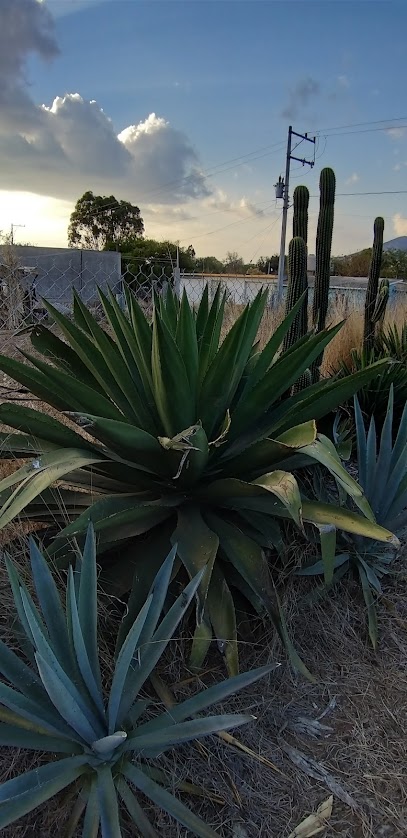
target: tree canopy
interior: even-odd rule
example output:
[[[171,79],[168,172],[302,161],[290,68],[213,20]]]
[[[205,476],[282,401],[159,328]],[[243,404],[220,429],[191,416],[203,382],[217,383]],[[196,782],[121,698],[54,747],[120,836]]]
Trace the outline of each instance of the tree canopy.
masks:
[[[142,237],[144,232],[144,224],[139,208],[126,201],[116,199],[115,196],[95,196],[92,191],[87,191],[79,198],[71,215],[68,231],[68,240],[69,246],[101,250],[107,247],[115,249],[121,240],[130,239],[135,240]]]

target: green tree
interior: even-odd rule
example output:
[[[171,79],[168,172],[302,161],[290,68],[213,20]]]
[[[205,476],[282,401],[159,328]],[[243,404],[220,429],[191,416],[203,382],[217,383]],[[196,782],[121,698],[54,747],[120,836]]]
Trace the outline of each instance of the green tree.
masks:
[[[278,254],[275,254],[271,256],[263,256],[258,259],[257,264],[258,271],[266,274],[271,273],[278,271],[279,258]]]
[[[226,272],[231,273],[243,274],[245,271],[245,265],[242,257],[235,251],[228,251],[226,257],[225,264],[224,262]]]
[[[113,196],[95,196],[92,191],[87,191],[79,198],[71,215],[68,230],[68,242],[70,247],[81,247],[98,250],[107,249],[118,249],[118,244],[120,240],[132,238],[134,240],[141,238],[144,233],[144,224],[139,208],[126,201],[118,200]]]
[[[195,269],[200,272],[204,273],[208,273],[219,274],[223,273],[225,269],[224,265],[217,257],[213,256],[206,256],[204,257],[197,257],[196,262]]]
[[[383,278],[394,279],[400,279],[407,280],[407,252],[400,250],[390,250],[383,253],[383,265],[381,274]]]

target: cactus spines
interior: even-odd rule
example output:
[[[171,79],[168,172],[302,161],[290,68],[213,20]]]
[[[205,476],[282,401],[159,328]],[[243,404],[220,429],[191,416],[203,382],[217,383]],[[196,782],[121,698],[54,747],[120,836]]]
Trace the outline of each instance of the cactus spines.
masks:
[[[306,186],[300,185],[295,188],[293,195],[293,238],[301,237],[307,245],[308,222],[309,191]]]
[[[288,285],[286,301],[286,314],[288,314],[297,302],[304,292],[308,290],[307,267],[307,250],[305,242],[303,238],[298,236],[290,240],[288,258]],[[307,314],[308,294],[306,294],[302,305],[298,313],[285,338],[284,345],[285,350],[291,347],[298,339],[306,334],[308,329]]]
[[[374,316],[376,305],[378,301],[378,291],[383,249],[384,219],[380,217],[376,217],[374,224],[374,237],[365,303],[364,328],[364,348],[368,351],[372,350],[374,345],[376,320]],[[384,309],[387,303],[387,300],[385,301]]]

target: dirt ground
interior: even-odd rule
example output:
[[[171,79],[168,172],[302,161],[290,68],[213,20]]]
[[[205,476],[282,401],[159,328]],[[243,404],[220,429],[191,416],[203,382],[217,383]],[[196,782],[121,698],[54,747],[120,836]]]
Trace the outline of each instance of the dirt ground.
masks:
[[[313,685],[292,671],[273,632],[258,626],[251,641],[241,644],[241,669],[270,662],[281,663],[269,679],[228,702],[223,711],[250,711],[258,720],[235,732],[236,740],[250,750],[246,753],[216,737],[175,751],[164,760],[174,778],[189,780],[202,786],[204,797],[184,800],[225,838],[288,838],[297,825],[333,794],[333,812],[322,835],[343,838],[401,838],[407,834],[407,642],[407,565],[399,560],[396,577],[390,581],[379,605],[380,647],[376,655],[368,645],[362,596],[356,585],[349,580],[315,607],[303,605],[308,583],[294,581],[286,591],[284,603],[289,626],[298,649],[316,679]],[[207,670],[199,679],[187,672],[185,661],[186,643],[180,639],[158,674],[178,699],[222,676],[222,671]],[[50,838],[60,827],[64,806],[62,797],[2,832],[6,838]],[[0,757],[0,776],[2,780],[38,764],[38,755],[4,750]],[[158,834],[164,838],[186,838],[188,833],[159,812],[154,819]],[[5,604],[0,619],[0,637],[7,639],[10,622],[4,566],[0,570],[0,583]],[[132,826],[123,835],[137,835]]]

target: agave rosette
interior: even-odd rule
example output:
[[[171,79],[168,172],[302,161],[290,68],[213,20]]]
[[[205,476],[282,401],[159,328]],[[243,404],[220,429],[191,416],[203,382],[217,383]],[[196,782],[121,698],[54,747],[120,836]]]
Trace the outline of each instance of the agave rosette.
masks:
[[[132,624],[127,618],[119,629],[115,665],[108,694],[103,690],[98,648],[96,551],[93,529],[89,528],[82,557],[78,559],[75,571],[69,567],[64,608],[47,562],[35,544],[31,542],[31,566],[39,607],[34,602],[13,564],[8,560],[8,571],[18,618],[19,630],[16,639],[25,654],[19,656],[4,643],[0,642],[0,747],[29,749],[52,754],[51,760],[0,785],[0,829],[4,828],[71,785],[77,798],[65,830],[65,838],[73,838],[80,826],[83,838],[101,835],[105,838],[121,837],[121,810],[126,809],[142,838],[159,838],[145,811],[144,797],[165,810],[192,833],[203,838],[213,838],[217,834],[168,790],[176,784],[166,769],[161,757],[178,745],[247,723],[254,718],[246,714],[199,715],[210,707],[268,674],[276,665],[264,666],[208,688],[161,713],[153,715],[148,700],[140,694],[193,598],[202,578],[203,570],[188,585],[162,617],[162,611],[175,559],[175,547],[162,565],[144,605]],[[200,791],[193,783],[180,783],[180,791]]]
[[[352,395],[382,367],[380,363],[340,380],[322,380],[290,396],[294,384],[321,354],[341,325],[305,336],[284,353],[282,343],[302,303],[301,299],[260,351],[256,337],[266,304],[267,291],[262,291],[244,309],[223,340],[225,298],[219,287],[211,303],[207,287],[196,310],[190,305],[185,292],[180,302],[172,291],[155,300],[152,320],[147,319],[130,290],[126,292],[127,314],[122,311],[113,296],[99,292],[109,331],[104,330],[76,295],[72,321],[47,303],[47,309],[63,336],[63,340],[43,325],[33,327],[30,337],[36,354],[25,354],[29,364],[0,356],[0,369],[57,410],[64,412],[88,433],[86,437],[49,415],[15,404],[0,405],[0,421],[20,432],[2,435],[2,456],[30,456],[26,465],[0,483],[0,526],[5,526],[18,515],[35,521],[68,523],[59,533],[50,552],[62,561],[73,538],[81,540],[90,520],[94,524],[105,581],[118,596],[132,588],[133,577],[138,580],[134,605],[138,610],[171,543],[178,543],[178,557],[191,577],[206,567],[197,595],[197,627],[191,663],[200,665],[213,635],[221,640],[230,673],[237,670],[236,621],[232,590],[243,592],[259,612],[265,609],[273,616],[272,585],[265,550],[282,544],[277,519],[290,517],[300,529],[308,521],[320,530],[325,553],[331,551],[332,538],[326,539],[327,526],[386,541],[393,535],[375,524],[362,490],[344,469],[332,444],[317,432],[316,421]],[[322,464],[361,509],[361,515],[339,507],[303,500],[293,470],[314,463]],[[142,539],[135,553],[133,539],[142,534]]]

